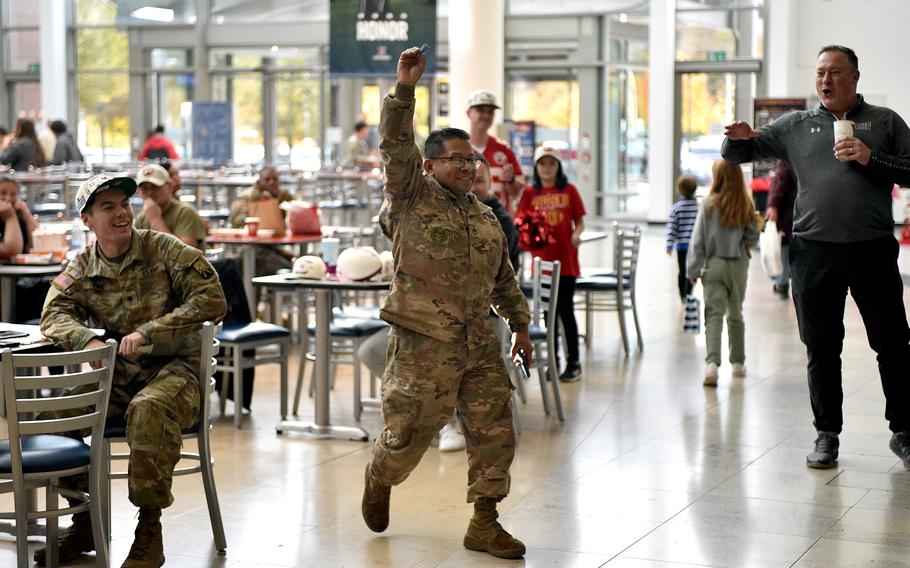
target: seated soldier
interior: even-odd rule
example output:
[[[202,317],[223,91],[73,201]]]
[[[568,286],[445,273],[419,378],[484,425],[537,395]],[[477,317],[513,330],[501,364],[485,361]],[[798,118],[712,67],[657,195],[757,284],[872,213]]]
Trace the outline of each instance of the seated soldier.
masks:
[[[278,172],[273,166],[266,166],[260,171],[259,178],[252,187],[234,202],[229,220],[232,227],[242,227],[246,218],[250,216],[250,204],[264,200],[275,200],[278,204],[293,200],[293,196],[287,191],[281,188],[279,184]],[[293,256],[281,247],[270,245],[263,245],[257,248],[255,276],[271,275],[282,269],[291,269]],[[283,209],[282,215],[286,214]]]
[[[204,251],[206,247],[206,233],[202,219],[194,207],[177,199],[174,195],[171,177],[167,170],[159,165],[146,165],[141,168],[136,180],[138,191],[143,200],[143,209],[135,218],[134,226],[138,229],[148,229],[174,235],[188,245]]]
[[[111,177],[101,174],[84,181],[77,192],[76,204],[84,224],[95,233],[96,243],[76,256],[54,281],[46,299],[40,327],[44,335],[66,350],[101,347],[104,343],[89,328],[102,328],[120,341],[108,411],[109,417],[125,417],[127,442],[130,448],[128,483],[130,501],[139,508],[139,519],[132,546],[123,568],[158,567],[164,564],[160,511],[173,503],[171,489],[173,468],[180,458],[182,430],[193,425],[198,415],[200,400],[198,374],[200,367],[200,339],[197,331],[205,321],[218,321],[225,315],[226,302],[216,273],[200,251],[165,233],[133,229],[133,213],[128,200],[136,190],[135,181],[127,177]],[[72,561],[95,549],[89,513],[78,513],[61,539],[59,548],[60,564]],[[81,475],[63,480],[70,489],[87,490],[87,476]],[[47,558],[43,549],[36,552],[35,561],[43,566]]]

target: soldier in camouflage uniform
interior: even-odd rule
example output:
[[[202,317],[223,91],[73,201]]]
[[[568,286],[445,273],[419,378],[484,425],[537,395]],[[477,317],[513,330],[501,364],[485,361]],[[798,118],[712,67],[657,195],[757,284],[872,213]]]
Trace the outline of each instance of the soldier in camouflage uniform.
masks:
[[[249,216],[250,204],[265,199],[273,199],[279,204],[293,200],[293,196],[288,191],[280,188],[277,170],[271,166],[265,166],[260,172],[259,180],[252,187],[233,203],[229,223],[234,227],[243,227],[245,218]],[[256,276],[271,275],[282,269],[292,269],[292,257],[287,251],[280,247],[271,245],[261,245],[257,247],[256,262]],[[283,209],[281,214],[285,215]]]
[[[227,308],[217,275],[200,251],[167,234],[132,228],[133,215],[128,198],[137,190],[133,179],[96,175],[81,185],[76,198],[83,222],[96,234],[97,243],[80,253],[52,283],[41,319],[41,332],[68,351],[104,345],[89,328],[104,328],[109,336],[120,339],[109,409],[109,417],[126,417],[126,437],[130,448],[128,485],[130,501],[140,508],[136,537],[124,567],[156,567],[164,563],[160,520],[161,510],[173,502],[171,488],[173,468],[180,458],[181,431],[193,425],[198,415],[200,400],[198,379],[200,347],[198,330],[204,321],[220,321]],[[76,515],[60,544],[60,562],[69,561],[94,548],[90,521],[87,515]],[[71,485],[87,487],[87,479],[73,479]],[[45,558],[43,549],[36,554],[36,561],[43,566]]]
[[[508,494],[515,446],[511,401],[511,387],[500,353],[499,340],[488,315],[491,305],[513,330],[513,356],[523,349],[529,358],[533,349],[528,335],[529,313],[509,260],[507,242],[496,216],[470,192],[478,162],[470,146],[467,132],[456,129],[437,130],[430,134],[425,147],[426,160],[422,160],[413,135],[414,89],[424,70],[426,57],[416,47],[403,52],[398,63],[398,81],[395,92],[384,100],[380,125],[382,159],[385,163],[388,222],[396,263],[391,292],[381,314],[392,325],[387,365],[382,384],[382,411],[385,427],[374,444],[371,463],[367,465],[362,511],[368,528],[381,533],[388,525],[390,488],[404,481],[418,463],[436,432],[447,422],[456,406],[463,417],[469,462],[467,501],[476,504],[463,546],[506,558],[522,557],[525,546],[506,532],[497,521],[496,504]]]

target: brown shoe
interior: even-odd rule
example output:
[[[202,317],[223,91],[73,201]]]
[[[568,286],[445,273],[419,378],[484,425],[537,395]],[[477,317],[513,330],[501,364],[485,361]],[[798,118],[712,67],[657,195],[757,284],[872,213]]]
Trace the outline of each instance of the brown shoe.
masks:
[[[524,544],[508,533],[497,521],[498,515],[496,508],[496,498],[482,497],[475,502],[475,510],[463,542],[464,547],[470,550],[486,552],[498,558],[513,559],[523,557],[526,550]]]
[[[390,496],[391,486],[381,484],[372,476],[370,464],[368,464],[365,471],[365,485],[362,503],[362,514],[366,524],[372,531],[379,533],[383,532],[389,526],[389,516]]]
[[[67,528],[59,539],[58,550],[58,564],[65,564],[80,558],[83,553],[90,552],[95,550],[90,514],[86,512],[73,514],[72,524]],[[37,565],[42,567],[46,565],[46,549],[42,548],[35,551],[33,558]]]
[[[162,539],[162,528],[160,523],[161,509],[141,508],[139,514],[139,522],[135,530],[135,537],[128,556],[120,568],[158,568],[164,565],[165,561]]]

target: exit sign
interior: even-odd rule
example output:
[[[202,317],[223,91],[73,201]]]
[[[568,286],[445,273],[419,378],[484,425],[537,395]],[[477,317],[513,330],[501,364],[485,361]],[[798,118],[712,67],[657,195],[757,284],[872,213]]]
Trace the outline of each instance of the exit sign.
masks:
[[[26,71],[29,73],[40,73],[41,71],[41,64],[39,63],[28,63],[27,66]]]

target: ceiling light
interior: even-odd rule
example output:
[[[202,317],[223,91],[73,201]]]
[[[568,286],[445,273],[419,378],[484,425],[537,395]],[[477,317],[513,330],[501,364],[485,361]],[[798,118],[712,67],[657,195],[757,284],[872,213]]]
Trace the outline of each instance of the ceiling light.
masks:
[[[149,6],[146,6],[135,10],[130,14],[132,18],[154,21],[161,22],[171,22],[174,18],[174,10],[172,9]]]

